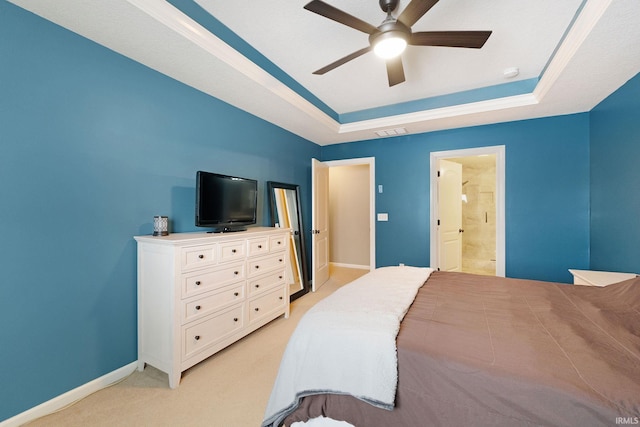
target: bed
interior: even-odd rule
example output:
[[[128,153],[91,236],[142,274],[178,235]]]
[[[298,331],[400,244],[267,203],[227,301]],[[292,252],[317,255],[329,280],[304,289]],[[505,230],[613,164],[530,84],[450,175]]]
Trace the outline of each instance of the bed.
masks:
[[[424,284],[408,291],[411,300],[405,311],[398,316],[400,323],[395,342],[397,374],[391,406],[351,390],[322,383],[316,388],[307,384],[297,389],[297,377],[309,369],[318,378],[347,376],[353,368],[324,355],[318,356],[312,345],[315,336],[327,347],[336,348],[317,331],[305,335],[305,341],[287,347],[262,426],[290,425],[324,418],[349,422],[353,426],[383,426],[464,425],[487,426],[540,425],[566,426],[638,424],[640,416],[640,277],[602,288],[426,270],[428,278]],[[337,306],[361,305],[359,294],[371,288],[370,274],[379,282],[416,268],[404,267],[387,267],[370,273],[337,291],[325,300],[334,299],[324,314],[333,316]],[[282,387],[291,388],[295,396],[290,405],[278,404],[275,396]],[[365,382],[385,369],[367,367],[356,374]],[[312,367],[301,365],[290,368],[291,360],[305,361],[310,350],[314,353]],[[372,351],[359,343],[352,352],[363,358]],[[342,329],[350,329],[346,322],[344,328],[329,325],[328,335],[340,335]],[[376,311],[366,308],[375,317],[381,317]],[[381,295],[383,301],[394,299]],[[293,376],[282,375],[285,369]]]

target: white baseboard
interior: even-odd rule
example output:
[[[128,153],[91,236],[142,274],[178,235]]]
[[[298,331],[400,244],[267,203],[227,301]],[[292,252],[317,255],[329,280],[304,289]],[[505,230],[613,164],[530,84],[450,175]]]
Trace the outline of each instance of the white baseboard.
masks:
[[[341,263],[332,262],[330,263],[332,266],[339,267],[352,268],[357,269],[370,270],[370,266],[368,265],[359,265],[355,264]]]
[[[48,415],[87,396],[127,377],[137,368],[137,361],[135,361],[76,388],[71,390],[26,411],[0,422],[0,427],[17,427],[41,417]]]

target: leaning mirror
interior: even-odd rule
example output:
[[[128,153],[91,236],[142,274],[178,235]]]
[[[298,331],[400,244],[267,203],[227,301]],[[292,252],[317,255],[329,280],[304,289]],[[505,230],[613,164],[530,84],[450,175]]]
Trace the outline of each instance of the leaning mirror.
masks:
[[[284,228],[289,228],[292,230],[289,241],[291,258],[286,276],[290,289],[290,299],[291,301],[303,295],[309,291],[309,283],[307,279],[306,257],[302,218],[301,214],[300,203],[299,186],[295,185],[269,181],[267,183],[270,202],[271,224],[273,226]]]

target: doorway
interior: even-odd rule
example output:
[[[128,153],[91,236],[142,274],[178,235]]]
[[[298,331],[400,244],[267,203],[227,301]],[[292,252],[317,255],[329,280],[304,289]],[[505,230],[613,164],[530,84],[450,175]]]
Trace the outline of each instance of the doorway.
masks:
[[[328,170],[328,185],[315,185],[314,181],[320,182],[326,178],[312,180],[313,217],[312,222],[312,290],[317,290],[328,278],[326,271],[327,264],[340,267],[370,270],[375,269],[375,157],[319,162],[314,159],[313,174],[324,174],[323,170]],[[318,231],[327,228],[326,242],[318,245],[313,243],[314,237],[320,244],[323,233]],[[323,215],[329,220],[324,220]]]
[[[470,149],[435,152],[431,153],[430,163],[431,171],[431,243],[431,264],[434,268],[472,273],[505,276],[505,216],[504,212],[505,178],[505,146],[495,146]],[[450,181],[448,190],[439,189],[440,181],[438,174],[440,163],[450,163],[460,166],[461,172],[457,178],[459,183],[454,184],[455,194],[452,190]],[[456,221],[450,217],[452,212],[460,215],[459,224],[455,226],[457,233],[451,233],[450,229]],[[452,198],[452,192],[457,202],[451,208]],[[458,234],[458,240],[452,239],[452,234]],[[447,221],[438,221],[446,216]]]

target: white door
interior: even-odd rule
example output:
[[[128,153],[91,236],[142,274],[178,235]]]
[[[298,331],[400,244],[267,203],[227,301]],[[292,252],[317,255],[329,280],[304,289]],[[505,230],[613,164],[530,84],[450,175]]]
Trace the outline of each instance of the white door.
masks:
[[[328,209],[329,171],[328,166],[312,158],[312,253],[312,289],[314,292],[322,286],[329,278],[329,220]]]
[[[439,257],[438,268],[443,271],[462,271],[462,207],[461,203],[462,189],[462,165],[451,161],[440,159],[438,167],[439,174],[438,181],[438,218],[439,222],[438,231]]]

